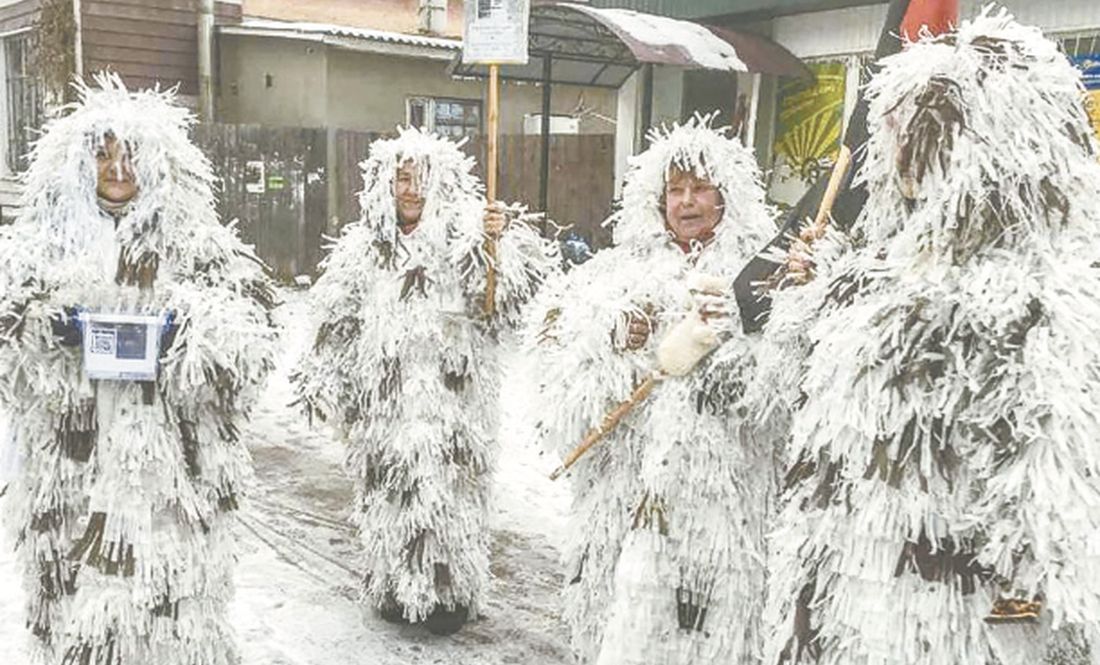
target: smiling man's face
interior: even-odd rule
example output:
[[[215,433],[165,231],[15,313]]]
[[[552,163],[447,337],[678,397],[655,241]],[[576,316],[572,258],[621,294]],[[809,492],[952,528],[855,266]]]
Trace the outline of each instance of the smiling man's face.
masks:
[[[714,236],[713,230],[722,218],[724,203],[721,193],[707,178],[673,168],[668,173],[665,193],[666,207],[666,223],[676,241],[683,243],[694,241],[705,242]]]

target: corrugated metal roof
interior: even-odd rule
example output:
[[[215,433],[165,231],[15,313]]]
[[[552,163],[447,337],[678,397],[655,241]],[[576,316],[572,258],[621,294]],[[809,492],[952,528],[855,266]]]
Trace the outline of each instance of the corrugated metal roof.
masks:
[[[310,38],[321,41],[328,37],[379,42],[430,49],[438,49],[452,52],[461,50],[463,43],[459,40],[367,29],[340,25],[305,22],[293,22],[247,17],[239,24],[221,27],[218,31],[228,34],[261,34],[287,37]]]

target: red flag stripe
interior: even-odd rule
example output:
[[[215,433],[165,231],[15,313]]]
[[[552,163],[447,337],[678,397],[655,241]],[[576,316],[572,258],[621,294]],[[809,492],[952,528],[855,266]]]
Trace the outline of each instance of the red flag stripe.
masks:
[[[929,31],[935,36],[949,31],[958,21],[958,0],[910,0],[905,16],[900,27],[899,33],[906,41],[915,41],[919,36],[922,26],[927,26]]]

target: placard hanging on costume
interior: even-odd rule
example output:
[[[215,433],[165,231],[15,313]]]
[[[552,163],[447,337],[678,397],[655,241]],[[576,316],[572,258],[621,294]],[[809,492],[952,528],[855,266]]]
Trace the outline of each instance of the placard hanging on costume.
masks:
[[[528,38],[529,0],[467,0],[465,4],[465,27],[462,59],[464,63],[497,64],[526,64],[528,60]]]
[[[167,320],[165,314],[121,314],[80,312],[79,317],[82,333],[83,367],[88,378],[98,380],[152,381],[156,379],[161,332]]]

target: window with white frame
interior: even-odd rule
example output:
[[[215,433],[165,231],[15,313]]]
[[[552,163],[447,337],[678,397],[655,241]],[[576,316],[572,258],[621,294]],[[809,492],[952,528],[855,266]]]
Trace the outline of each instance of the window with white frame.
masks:
[[[23,171],[26,167],[32,131],[40,126],[42,118],[42,101],[40,87],[31,71],[30,62],[30,32],[22,32],[3,37],[5,105],[6,109],[6,160],[9,171]]]
[[[481,132],[481,100],[473,100],[450,98],[412,97],[407,100],[407,124],[442,135],[456,138],[478,136]]]

